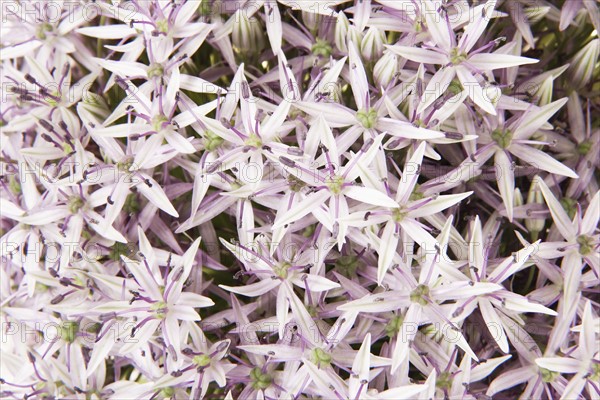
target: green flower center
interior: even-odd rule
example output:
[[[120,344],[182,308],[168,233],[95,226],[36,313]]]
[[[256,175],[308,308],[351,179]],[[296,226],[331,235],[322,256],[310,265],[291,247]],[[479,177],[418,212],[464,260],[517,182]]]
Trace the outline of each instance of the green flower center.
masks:
[[[156,24],[157,29],[159,32],[166,33],[168,32],[169,25],[167,20],[158,20]]]
[[[14,175],[10,175],[9,178],[9,187],[12,193],[16,194],[20,194],[21,192],[21,186],[19,181]]]
[[[312,305],[309,305],[305,307],[310,316],[314,318],[318,318],[319,316],[319,310],[316,306]]]
[[[419,304],[422,306],[424,306],[428,304],[426,297],[429,295],[430,291],[429,287],[423,284],[419,284],[411,293],[410,296],[410,300],[415,303]]]
[[[590,140],[585,140],[577,146],[577,152],[582,155],[587,155],[591,149],[593,144],[592,143]]]
[[[336,175],[326,179],[326,184],[332,194],[336,195],[340,194],[343,189],[344,180],[342,176]]]
[[[449,57],[451,62],[453,65],[457,65],[463,62],[467,59],[467,54],[463,52],[462,52],[457,48],[453,48],[450,53]]]
[[[450,389],[453,381],[451,373],[444,371],[446,372],[441,372],[436,381],[436,387],[443,390],[446,389]]]
[[[64,321],[61,327],[61,337],[65,342],[69,343],[73,343],[79,330],[79,325],[77,322],[73,321]]]
[[[89,333],[96,334],[99,332],[102,327],[102,324],[100,323],[94,323],[87,328],[87,332]]]
[[[303,230],[302,235],[302,236],[307,238],[312,236],[316,230],[316,226],[314,225],[309,225]]]
[[[512,138],[512,132],[508,130],[501,129],[497,129],[492,132],[491,136],[493,140],[497,143],[499,147],[505,149],[511,144]]]
[[[61,96],[60,92],[52,92],[50,96],[45,96],[44,99],[50,106],[55,107],[59,105],[59,103]]]
[[[340,272],[344,275],[348,277],[352,277],[356,275],[356,271],[359,265],[359,261],[358,258],[352,255],[347,255],[341,256],[335,261],[336,270]]]
[[[385,331],[388,337],[394,337],[399,332],[403,322],[403,318],[400,316],[394,316],[394,317],[390,319],[388,323],[386,324]]]
[[[134,193],[130,193],[126,198],[125,202],[123,206],[123,210],[128,214],[137,214],[139,211],[141,207],[136,194]]]
[[[45,40],[47,37],[47,33],[52,32],[54,28],[51,24],[47,22],[43,22],[38,26],[36,34],[36,37],[41,40]]]
[[[158,77],[162,77],[164,73],[164,67],[159,63],[153,63],[149,66],[147,74],[149,78]]]
[[[584,256],[585,256],[591,253],[594,247],[594,242],[592,238],[586,235],[581,235],[577,237],[577,242],[579,245],[579,253]]]
[[[318,366],[328,366],[330,363],[332,358],[331,355],[320,348],[316,348],[311,351],[310,359],[311,361],[312,362]]]
[[[274,271],[276,275],[280,278],[285,279],[288,277],[288,271],[291,266],[291,264],[287,262],[283,262],[283,263],[275,265],[274,267]]]
[[[224,140],[224,139],[214,133],[214,132],[208,130],[204,132],[205,145],[205,149],[208,151],[213,151],[215,150],[223,144]]]
[[[250,373],[251,383],[252,381],[252,387],[256,390],[263,390],[267,388],[271,385],[272,381],[272,377],[269,375],[262,372],[260,368],[256,367],[256,368],[252,369]]]
[[[302,180],[291,174],[289,174],[287,180],[288,180],[288,184],[291,190],[295,192],[299,192],[306,184]]]
[[[49,288],[50,287],[39,282],[36,282],[35,285],[35,291],[43,292],[47,292]]]
[[[594,362],[592,362],[591,373],[589,378],[588,379],[589,381],[594,382],[598,382],[600,379],[600,363]]]
[[[574,217],[577,210],[577,201],[571,198],[565,197],[563,197],[560,201],[560,203],[571,219]]]
[[[73,152],[73,148],[68,142],[64,142],[62,146],[64,153],[69,154]]]
[[[69,197],[67,205],[69,210],[72,214],[76,214],[80,211],[79,210],[83,208],[85,204],[84,200],[81,197],[77,196],[73,196]]]
[[[416,184],[409,198],[409,201],[414,201],[423,199],[426,196],[421,192],[419,190],[420,185]]]
[[[117,242],[110,248],[109,258],[114,261],[120,261],[122,255],[130,257],[134,253],[133,248],[124,243]]]
[[[150,309],[155,312],[157,318],[162,319],[166,317],[166,314],[168,310],[167,308],[167,304],[163,301],[157,301],[150,306]]]
[[[424,122],[424,121],[420,119],[417,119],[412,122],[412,124],[413,126],[422,128],[426,128],[427,126]]]
[[[423,30],[426,25],[426,23],[424,19],[420,17],[416,17],[418,18],[415,18],[414,27],[416,33],[419,33],[423,31]]]
[[[262,145],[262,141],[256,134],[252,133],[244,143],[247,146],[253,147],[253,148],[257,149],[261,147]]]
[[[392,211],[392,218],[394,222],[399,223],[405,218],[408,213],[407,211],[402,208],[397,208],[393,210]]]
[[[456,95],[462,92],[464,89],[462,85],[459,80],[453,79],[446,90],[455,96]]]
[[[314,55],[319,56],[328,57],[331,55],[332,51],[332,47],[328,41],[318,38],[317,38],[315,43],[312,47],[311,50]]]
[[[160,132],[163,128],[164,123],[168,121],[167,117],[163,115],[158,115],[153,118],[152,119],[152,126],[155,132]]]
[[[544,368],[540,368],[540,371],[543,382],[548,383],[550,383],[554,381],[559,375],[559,373],[554,371],[549,370]]]
[[[378,118],[377,111],[374,109],[364,110],[366,109],[362,109],[356,112],[356,118],[364,128],[369,129],[373,128],[376,124]]]
[[[199,367],[205,367],[209,365],[211,361],[211,357],[209,355],[205,354],[201,354],[193,357],[193,362]]]
[[[133,161],[134,161],[133,157],[128,157],[119,163],[118,161],[116,165],[118,170],[124,172],[129,172],[130,169],[133,165]]]

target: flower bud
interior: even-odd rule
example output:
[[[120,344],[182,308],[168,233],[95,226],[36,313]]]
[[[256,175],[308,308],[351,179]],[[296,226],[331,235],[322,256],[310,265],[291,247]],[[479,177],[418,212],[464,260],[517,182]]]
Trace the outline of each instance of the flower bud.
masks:
[[[317,32],[319,27],[320,22],[321,24],[322,15],[318,13],[312,12],[308,12],[303,10],[301,14],[302,16],[302,20],[304,23],[305,27],[309,29],[313,34]]]
[[[386,51],[383,55],[376,63],[373,70],[374,78],[377,88],[384,88],[388,86],[398,71],[398,59],[396,55],[390,51]]]
[[[360,49],[363,38],[363,36],[361,32],[353,25],[349,26],[349,27],[346,39],[346,44],[350,41],[352,41],[358,49]]]
[[[335,43],[336,47],[340,52],[344,53],[348,53],[347,40],[348,31],[349,27],[349,22],[347,18],[343,12],[339,12],[336,23],[335,30]]]
[[[526,227],[529,231],[533,240],[537,240],[538,233],[544,228],[545,222],[545,218],[534,218],[533,216],[525,219],[525,223]],[[534,179],[530,187],[527,198],[527,204],[544,204],[544,199],[542,194],[538,186],[536,178]]]
[[[513,201],[514,207],[519,207],[523,205],[524,203],[522,194],[519,188],[515,188],[514,190]]]
[[[581,88],[589,82],[593,73],[595,65],[600,55],[600,39],[594,39],[583,48],[575,54],[569,68],[570,83],[575,88]]]
[[[546,78],[538,88],[534,96],[537,100],[539,106],[543,106],[548,104],[552,102],[553,87],[554,77],[550,76],[550,77]]]
[[[327,40],[322,40],[324,39],[317,38],[311,49],[312,53],[317,56],[328,57],[332,54],[332,48],[330,44]]]
[[[360,47],[363,58],[367,61],[374,61],[378,59],[382,56],[384,48],[384,44],[386,43],[386,38],[384,33],[375,27],[370,27],[363,39]]]
[[[260,53],[264,47],[265,42],[263,28],[261,23],[258,18],[254,17],[248,18],[246,12],[238,8],[234,16],[234,22],[232,34],[232,44],[235,51],[245,57],[249,56],[254,53]]]

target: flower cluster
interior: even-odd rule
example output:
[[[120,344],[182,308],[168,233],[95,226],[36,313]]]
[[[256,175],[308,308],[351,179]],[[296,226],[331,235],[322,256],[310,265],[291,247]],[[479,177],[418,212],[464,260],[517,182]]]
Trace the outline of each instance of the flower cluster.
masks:
[[[600,398],[600,229],[599,152],[600,14],[594,0],[553,1],[449,0],[97,0],[8,0],[1,3],[0,74],[1,79],[0,304],[1,328],[0,397],[10,399],[481,399],[486,398],[563,399]]]

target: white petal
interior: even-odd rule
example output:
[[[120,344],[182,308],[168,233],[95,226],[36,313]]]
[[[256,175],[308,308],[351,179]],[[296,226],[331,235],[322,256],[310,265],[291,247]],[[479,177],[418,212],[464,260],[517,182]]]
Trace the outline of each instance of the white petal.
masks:
[[[355,44],[351,41],[349,41],[348,46],[349,56],[350,82],[352,90],[358,110],[362,110],[367,108],[368,84],[364,67]]]
[[[282,284],[285,289],[290,305],[292,312],[300,330],[300,334],[311,343],[316,345],[321,339],[319,335],[320,330],[308,312],[304,304],[294,292],[292,287],[286,280]]]
[[[122,61],[107,60],[98,58],[93,59],[102,67],[120,76],[125,77],[142,77],[147,78],[147,67],[143,64],[138,62]]]
[[[384,292],[382,293],[368,295],[357,300],[351,301],[337,307],[338,310],[343,311],[370,312],[381,312],[394,311],[408,304],[409,300],[409,294],[404,295],[397,292]]]
[[[516,144],[512,144],[509,148],[510,152],[522,160],[541,170],[547,171],[551,173],[566,176],[572,178],[577,179],[578,175],[571,169],[566,166],[550,155],[531,146]]]
[[[512,357],[511,355],[508,355],[500,357],[492,358],[482,362],[473,367],[471,371],[471,377],[470,382],[476,382],[481,380],[489,376],[498,366],[506,361]]]
[[[597,191],[593,198],[591,199],[586,212],[585,211],[584,217],[581,224],[580,231],[581,234],[592,234],[598,225],[598,222],[600,218],[600,191]]]
[[[567,103],[568,98],[563,98],[546,105],[524,113],[517,123],[517,126],[513,130],[513,139],[527,139],[545,124],[547,123],[548,119],[552,117],[555,113]]]
[[[506,354],[509,352],[509,347],[507,338],[502,322],[496,313],[491,304],[488,300],[484,298],[479,298],[479,309],[481,313],[486,324],[487,328],[496,342],[499,346],[502,351]]]
[[[466,52],[469,52],[480,38],[488,24],[489,20],[492,18],[492,14],[494,11],[496,0],[489,0],[485,3],[473,8],[473,9],[468,12],[473,16],[473,20],[467,25],[458,46]]]
[[[334,103],[327,103],[326,105],[314,102],[296,102],[294,106],[314,117],[322,114],[331,127],[342,127],[352,125],[356,123],[355,113],[340,104]]]
[[[42,42],[38,40],[32,40],[19,45],[4,47],[0,53],[0,60],[4,60],[8,59],[21,57],[27,55],[33,54],[33,51],[41,46]]]
[[[395,46],[385,46],[393,52],[405,58],[419,63],[428,64],[446,64],[448,61],[447,57],[442,54],[433,51],[427,50],[421,48],[404,46],[397,45]]]
[[[284,361],[288,361],[299,360],[302,356],[302,348],[298,347],[294,347],[282,344],[264,344],[262,345],[245,345],[237,346],[237,348],[250,353],[271,357],[276,360]]]
[[[132,28],[128,25],[122,24],[112,24],[109,26],[97,26],[85,27],[77,29],[76,32],[83,35],[96,38],[103,39],[123,39],[129,36],[133,35],[137,35],[136,29]]]
[[[191,154],[196,152],[196,150],[189,140],[188,140],[178,133],[171,130],[169,130],[164,133],[164,136],[168,143],[178,152],[184,154]]]
[[[572,358],[566,357],[543,357],[535,360],[536,364],[541,367],[552,371],[569,374],[579,372],[582,365],[581,361]]]
[[[574,239],[576,235],[576,230],[563,207],[559,202],[543,180],[538,177],[537,182],[547,204],[555,224],[561,234],[565,239],[570,240]]]
[[[358,395],[358,389],[361,388],[360,383],[362,381],[369,382],[369,373],[371,365],[370,362],[371,338],[371,334],[367,333],[358,352],[357,353],[353,362],[352,369],[353,373],[350,378],[350,394],[352,398],[356,398]]]
[[[469,57],[467,62],[477,68],[483,70],[489,70],[513,67],[521,65],[537,63],[538,60],[530,58],[504,54],[486,53],[478,53]]]
[[[155,279],[152,277],[152,273],[145,267],[144,263],[132,260],[122,255],[121,257],[124,263],[134,276],[141,289],[151,298],[157,300],[162,298],[162,294]]]
[[[399,235],[395,235],[396,227],[396,223],[390,220],[386,225],[382,234],[378,254],[379,255],[378,260],[377,281],[379,285],[381,285],[386,274],[393,261],[393,258],[396,253],[399,240]]]
[[[472,101],[484,111],[492,115],[496,115],[496,111],[493,100],[487,97],[487,92],[484,91],[480,84],[470,71],[462,66],[458,66],[456,70],[457,75],[462,85],[467,92]]]
[[[412,218],[416,218],[433,215],[450,207],[458,203],[464,199],[472,194],[474,192],[467,192],[465,193],[449,195],[441,195],[429,202],[419,207],[413,211],[410,211],[410,215]]]
[[[503,150],[498,150],[495,154],[495,160],[496,178],[502,199],[504,203],[509,221],[513,220],[514,199],[513,201],[515,182],[513,166],[505,151]]]
[[[278,324],[278,328],[279,338],[282,339],[284,338],[285,330],[288,319],[289,302],[286,296],[286,291],[283,285],[280,285],[277,293],[276,306],[276,316]]]
[[[411,398],[415,395],[420,393],[424,391],[427,387],[426,385],[418,385],[410,385],[400,386],[380,392],[377,396],[378,399],[385,400],[391,400],[406,399]]]
[[[169,214],[177,218],[179,215],[171,203],[161,187],[155,180],[148,176],[143,176],[148,180],[149,184],[145,182],[141,182],[136,186],[137,190],[141,192],[149,201],[157,207]]]
[[[422,307],[416,303],[412,303],[409,307],[407,311],[400,329],[397,335],[395,348],[393,352],[391,370],[393,374],[409,355],[409,350],[411,346],[411,343],[414,339],[417,333],[418,327],[421,322]]]
[[[519,270],[528,259],[531,254],[537,251],[540,240],[539,240],[534,243],[529,245],[515,253],[513,256],[507,258],[495,268],[493,272],[488,276],[488,280],[492,282],[502,282]]]
[[[334,289],[340,287],[339,284],[321,276],[306,273],[299,276],[293,279],[293,283],[302,288],[310,290],[312,292],[320,292],[329,290]]]
[[[97,128],[92,130],[91,134],[96,136],[117,138],[120,137],[128,137],[134,134],[140,134],[148,132],[153,131],[152,127],[146,124],[136,123],[127,123],[115,125],[108,127]]]
[[[284,213],[273,225],[273,229],[276,229],[285,225],[296,221],[307,215],[326,201],[332,195],[326,190],[321,190],[309,195],[303,200]]]
[[[357,186],[349,186],[342,191],[344,195],[358,201],[365,203],[383,207],[396,208],[400,206],[392,199],[385,194],[375,189],[365,187]]]
[[[421,113],[428,107],[446,91],[455,75],[455,70],[451,65],[443,67],[435,73],[427,85],[424,92],[423,98],[418,107],[417,112]]]
[[[451,32],[450,24],[447,18],[438,11],[439,3],[431,1],[421,1],[422,12],[425,13],[425,20],[428,32],[438,47],[446,51],[450,51],[452,44],[451,35],[454,36],[454,32]]]
[[[389,118],[378,118],[376,126],[378,130],[386,132],[391,135],[401,138],[423,140],[445,138],[445,134],[442,132],[420,127],[416,127],[409,123]]]
[[[228,291],[246,296],[253,297],[264,295],[276,287],[280,285],[281,281],[274,279],[267,278],[261,280],[258,282],[243,286],[234,287],[223,285],[218,286]]]

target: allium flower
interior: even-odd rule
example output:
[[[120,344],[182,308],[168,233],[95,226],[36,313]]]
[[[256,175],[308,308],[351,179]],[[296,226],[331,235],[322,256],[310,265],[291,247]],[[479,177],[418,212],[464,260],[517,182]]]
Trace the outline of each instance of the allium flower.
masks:
[[[29,55],[34,55],[41,60],[50,61],[54,59],[65,60],[64,55],[72,53],[77,60],[87,66],[86,57],[91,53],[77,35],[71,34],[74,29],[85,23],[88,18],[93,17],[93,12],[76,2],[60,0],[49,5],[43,1],[30,1],[22,3],[3,3],[2,8],[3,24],[2,35],[3,49],[0,60],[12,59]],[[83,53],[78,56],[77,52]]]
[[[586,386],[590,396],[596,396],[598,393],[598,379],[600,371],[600,354],[597,349],[600,343],[597,337],[597,333],[592,324],[593,315],[591,309],[591,303],[587,300],[584,310],[582,320],[582,328],[579,334],[579,345],[575,348],[569,350],[570,357],[545,357],[536,359],[536,363],[541,367],[554,372],[571,374],[575,374],[569,382],[561,396],[561,400],[579,396]]]
[[[427,96],[420,105],[420,110],[429,106],[446,91],[453,79],[457,77],[461,86],[465,88],[469,96],[478,107],[490,114],[496,114],[494,106],[485,92],[475,74],[486,78],[486,71],[538,62],[533,59],[502,54],[486,53],[497,42],[493,41],[484,46],[471,51],[488,25],[496,0],[489,0],[486,4],[479,5],[473,9],[474,19],[467,25],[458,43],[454,34],[449,27],[449,20],[437,12],[433,1],[425,1],[427,26],[435,46],[430,47],[412,48],[405,46],[390,46],[389,49],[399,55],[415,62],[442,65],[429,82],[425,90]]]
[[[188,249],[179,262],[174,261],[169,258],[167,262],[166,276],[162,276],[160,271],[157,257],[143,231],[138,229],[140,245],[140,260],[132,260],[122,255],[123,260],[132,274],[138,286],[138,290],[132,290],[133,297],[131,302],[122,300],[118,301],[110,301],[96,307],[94,311],[104,313],[108,319],[115,318],[119,315],[146,313],[144,317],[138,322],[132,330],[132,335],[136,340],[125,344],[121,349],[125,354],[148,342],[159,326],[161,327],[167,347],[172,352],[172,357],[176,358],[181,346],[179,327],[179,321],[197,321],[201,319],[194,308],[210,306],[214,303],[210,299],[195,293],[181,291],[185,282],[189,276],[200,241],[198,238]]]
[[[1,1],[0,46],[0,310],[0,397],[13,399],[339,399],[579,399],[600,397],[598,290],[600,286],[600,221],[598,64],[600,15],[594,1],[539,2],[483,0],[205,0],[41,1]]]

